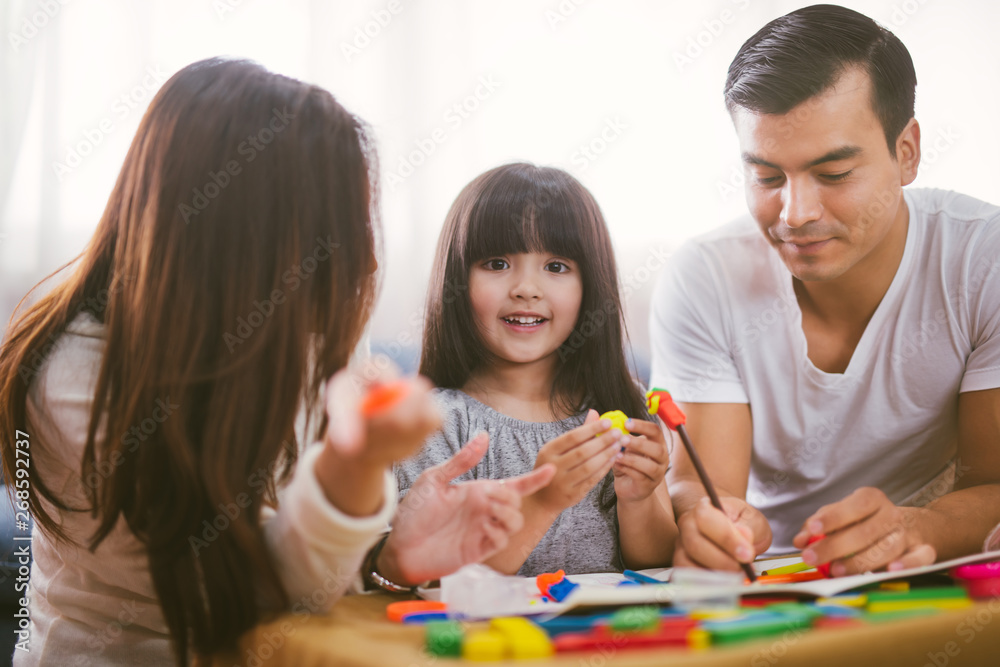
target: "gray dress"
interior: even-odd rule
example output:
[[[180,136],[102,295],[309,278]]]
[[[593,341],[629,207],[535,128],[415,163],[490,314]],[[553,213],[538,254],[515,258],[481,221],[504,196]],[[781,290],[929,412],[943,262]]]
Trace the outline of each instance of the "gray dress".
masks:
[[[502,414],[459,390],[453,389],[439,389],[434,392],[444,419],[442,430],[429,438],[421,452],[397,465],[395,472],[402,498],[421,472],[450,458],[477,433],[484,431],[491,437],[489,447],[480,464],[455,481],[510,478],[533,470],[538,451],[543,444],[582,424],[585,416],[581,414],[556,422],[539,423],[522,421]],[[568,574],[616,571],[622,571],[617,535],[618,531],[616,511],[614,505],[602,511],[599,496],[606,483],[601,482],[591,489],[582,501],[561,513],[518,572],[523,577],[563,569]]]

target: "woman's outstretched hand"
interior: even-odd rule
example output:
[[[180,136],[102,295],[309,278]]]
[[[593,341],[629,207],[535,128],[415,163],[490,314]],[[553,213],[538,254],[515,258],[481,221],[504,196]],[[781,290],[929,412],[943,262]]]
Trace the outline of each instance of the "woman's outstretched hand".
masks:
[[[324,438],[324,449],[316,463],[316,476],[328,500],[341,511],[352,516],[369,516],[377,513],[384,503],[385,475],[393,463],[412,455],[419,450],[428,436],[440,427],[441,416],[431,395],[432,385],[427,379],[419,376],[399,380],[394,369],[379,370],[372,362],[359,370],[345,369],[335,374],[327,384],[326,403],[328,423]],[[370,416],[363,416],[362,405],[365,396],[374,386],[400,382],[398,397]]]
[[[402,501],[393,522],[393,528],[376,564],[378,571],[390,580],[402,585],[414,585],[450,574],[467,564],[481,562],[505,547],[510,537],[524,526],[520,509],[522,497],[533,493],[548,484],[557,470],[551,465],[544,465],[525,475],[504,480],[478,480],[451,484],[452,480],[477,465],[488,449],[488,436],[481,432],[449,460],[426,470],[419,476]]]

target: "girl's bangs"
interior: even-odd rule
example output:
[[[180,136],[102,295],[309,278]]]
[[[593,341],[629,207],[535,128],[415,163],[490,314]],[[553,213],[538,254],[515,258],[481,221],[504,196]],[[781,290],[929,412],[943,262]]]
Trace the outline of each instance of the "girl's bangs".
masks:
[[[551,187],[544,187],[526,180],[504,187],[486,188],[470,211],[466,238],[463,249],[465,265],[492,257],[529,252],[549,253],[579,262],[585,254],[581,228],[587,221],[573,219],[581,213],[574,210],[564,190]]]

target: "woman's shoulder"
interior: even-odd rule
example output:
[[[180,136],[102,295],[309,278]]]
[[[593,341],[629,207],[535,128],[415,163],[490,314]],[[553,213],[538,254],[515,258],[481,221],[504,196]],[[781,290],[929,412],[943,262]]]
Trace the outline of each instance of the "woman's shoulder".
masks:
[[[41,433],[40,441],[51,447],[52,458],[78,464],[78,457],[84,446],[90,423],[94,394],[106,347],[105,328],[91,313],[81,313],[72,320],[61,335],[53,337],[24,363],[31,365],[31,376],[26,407],[31,428]]]
[[[31,365],[32,384],[29,394],[33,400],[62,398],[68,396],[92,396],[106,347],[105,327],[90,312],[81,312],[69,323],[62,334],[49,340],[25,362]]]

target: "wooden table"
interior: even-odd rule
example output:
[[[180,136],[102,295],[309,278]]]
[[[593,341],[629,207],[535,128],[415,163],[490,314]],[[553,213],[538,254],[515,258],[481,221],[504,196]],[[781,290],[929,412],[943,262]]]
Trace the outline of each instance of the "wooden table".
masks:
[[[579,667],[717,667],[728,666],[751,667],[852,667],[858,665],[932,667],[959,666],[1000,667],[1000,599],[961,610],[859,627],[796,632],[702,652],[673,649],[617,651],[612,647],[602,653],[564,653],[543,664]],[[386,621],[384,610],[387,603],[403,598],[376,594],[348,596],[338,602],[328,615],[290,614],[254,629],[241,640],[239,654],[219,655],[212,667],[319,667],[462,667],[485,664],[432,656],[423,651],[423,629],[419,626],[405,626]],[[540,660],[489,664],[538,665]]]

